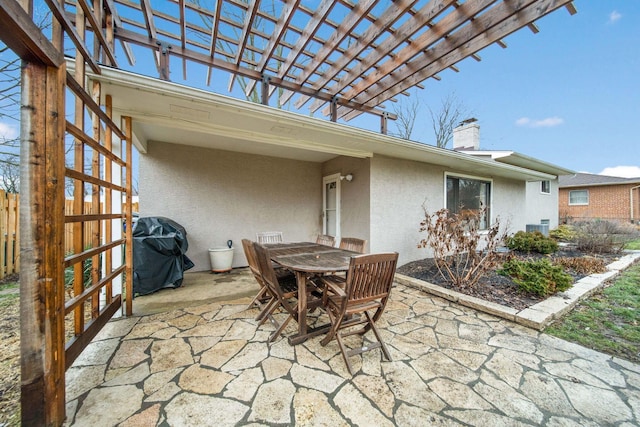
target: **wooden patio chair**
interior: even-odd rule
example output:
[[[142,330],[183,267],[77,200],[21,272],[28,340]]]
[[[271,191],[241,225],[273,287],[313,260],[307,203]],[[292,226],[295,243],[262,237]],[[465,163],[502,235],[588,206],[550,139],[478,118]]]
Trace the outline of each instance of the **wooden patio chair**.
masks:
[[[343,237],[340,241],[339,248],[356,252],[360,253],[364,253],[367,241],[362,239],[349,237]]]
[[[354,374],[348,357],[380,347],[387,361],[391,361],[391,356],[376,327],[375,323],[382,315],[389,297],[397,264],[398,252],[361,255],[351,257],[349,269],[345,278],[338,276],[325,276],[321,278],[324,287],[322,303],[331,321],[331,327],[325,338],[320,342],[324,347],[335,337],[350,374]],[[344,337],[356,334],[363,335],[371,329],[378,342],[372,344],[368,343],[356,349],[347,349],[343,341]],[[358,325],[364,325],[361,329]]]
[[[271,343],[281,334],[291,319],[298,320],[297,300],[298,292],[297,283],[294,281],[280,281],[277,276],[276,272],[271,261],[268,249],[259,243],[254,243],[255,252],[261,276],[268,292],[272,298],[264,310],[264,315],[260,324],[262,324],[266,318],[270,318],[276,329],[269,338],[268,342]],[[273,315],[278,308],[282,308],[288,317],[281,323],[277,322]]]
[[[326,235],[322,234],[317,236],[316,243],[319,244],[334,247],[335,245],[335,238],[334,236]]]
[[[255,306],[261,310],[255,320],[262,320],[265,316],[267,307],[269,303],[273,298],[269,292],[263,279],[260,270],[254,246],[254,242],[248,239],[243,239],[242,243],[244,251],[250,270],[260,287],[259,291],[247,307],[249,309]],[[284,269],[276,269],[276,274],[279,280],[284,282],[295,283],[295,275],[289,271]]]
[[[279,243],[283,242],[283,233],[276,231],[270,231],[266,232],[261,232],[257,233],[257,242],[261,244],[270,243]]]

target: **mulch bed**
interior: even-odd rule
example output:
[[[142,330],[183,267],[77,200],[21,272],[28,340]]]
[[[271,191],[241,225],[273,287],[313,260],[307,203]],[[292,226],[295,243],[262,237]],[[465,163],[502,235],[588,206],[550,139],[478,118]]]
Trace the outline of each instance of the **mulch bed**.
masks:
[[[523,310],[547,298],[533,294],[520,291],[517,284],[508,277],[496,273],[497,268],[487,272],[473,288],[457,288],[441,276],[432,258],[427,258],[403,265],[397,269],[398,273],[436,285],[472,296],[519,310]],[[550,255],[531,254],[514,252],[503,257],[514,256],[523,259],[532,259],[546,257],[553,259],[565,257],[578,257],[591,256],[604,259],[606,265],[619,258],[621,255],[607,254],[590,254],[574,250],[562,250]],[[585,276],[571,271],[567,271],[576,281]]]

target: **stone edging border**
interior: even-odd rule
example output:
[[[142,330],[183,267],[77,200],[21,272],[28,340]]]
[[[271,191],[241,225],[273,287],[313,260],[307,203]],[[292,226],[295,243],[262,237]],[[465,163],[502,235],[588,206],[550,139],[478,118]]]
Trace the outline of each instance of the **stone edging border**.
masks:
[[[456,303],[515,322],[522,325],[539,330],[542,330],[553,321],[559,318],[574,307],[580,300],[590,295],[603,286],[609,280],[615,277],[640,258],[640,251],[624,251],[628,253],[607,266],[607,272],[586,276],[576,282],[566,291],[552,296],[540,302],[520,311],[509,307],[487,301],[455,291],[443,288],[439,286],[404,275],[396,273],[395,281],[406,286],[418,289]]]

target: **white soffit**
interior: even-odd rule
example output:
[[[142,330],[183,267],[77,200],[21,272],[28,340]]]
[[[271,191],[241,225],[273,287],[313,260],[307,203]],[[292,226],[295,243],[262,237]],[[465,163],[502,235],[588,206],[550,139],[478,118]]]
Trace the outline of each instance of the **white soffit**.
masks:
[[[456,152],[369,131],[233,98],[161,80],[104,67],[100,76],[91,74],[90,78],[102,82],[102,96],[111,95],[113,111],[121,115],[132,117],[134,135],[138,142],[136,146],[141,153],[145,154],[147,143],[155,141],[315,162],[323,162],[339,156],[363,158],[380,155],[429,163],[446,167],[455,172],[470,172],[485,176],[495,176],[523,180],[551,179],[555,176],[506,164],[502,164]]]

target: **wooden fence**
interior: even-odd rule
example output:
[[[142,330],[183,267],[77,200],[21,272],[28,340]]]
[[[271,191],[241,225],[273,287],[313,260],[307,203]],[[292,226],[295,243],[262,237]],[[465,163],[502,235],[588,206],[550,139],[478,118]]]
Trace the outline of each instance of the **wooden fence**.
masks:
[[[83,231],[84,235],[83,250],[92,247],[92,242],[93,236],[97,235],[102,221],[89,221],[84,223],[84,229]],[[65,239],[64,243],[65,249],[65,254],[69,254],[74,252],[73,243],[73,232],[74,223],[67,223],[65,226]],[[67,199],[65,202],[65,215],[73,215],[74,213],[73,209],[74,201]],[[93,204],[90,202],[84,202],[83,210],[82,214],[86,214],[93,213]],[[133,212],[138,212],[138,204],[136,201],[132,206]],[[103,203],[100,203],[100,208],[97,212],[103,212]],[[123,204],[123,212],[125,211],[125,207]]]
[[[20,251],[19,228],[19,194],[10,193],[0,190],[0,279],[8,275],[19,272],[20,264],[20,260],[19,255]]]
[[[19,194],[8,193],[0,189],[0,279],[15,273],[19,273],[20,265],[20,244],[19,221],[19,210],[20,198]],[[97,232],[97,228],[100,226],[99,221],[85,222],[84,237],[84,248],[91,247],[91,238]],[[69,223],[65,225],[65,253],[73,253],[73,224]],[[65,200],[65,214],[69,215],[73,213],[73,200]],[[84,202],[84,213],[92,212],[92,202]],[[138,212],[138,203],[133,203],[133,212]]]

